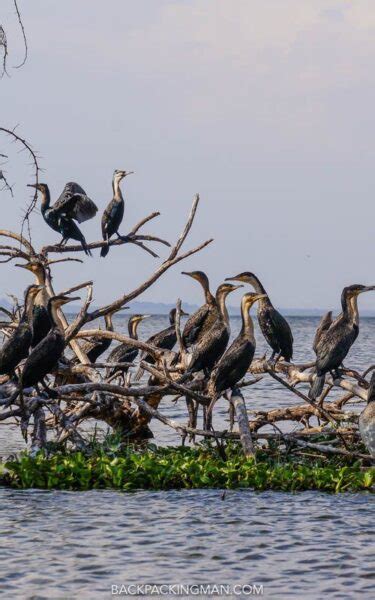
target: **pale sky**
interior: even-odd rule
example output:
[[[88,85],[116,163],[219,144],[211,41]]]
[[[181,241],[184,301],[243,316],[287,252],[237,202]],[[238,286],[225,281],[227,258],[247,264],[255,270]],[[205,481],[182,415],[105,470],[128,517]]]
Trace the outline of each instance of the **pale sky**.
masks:
[[[225,277],[251,269],[261,278],[275,305],[283,307],[337,307],[342,287],[354,283],[375,283],[373,263],[375,216],[375,1],[320,0],[134,0],[67,0],[56,2],[18,0],[29,43],[29,58],[22,70],[9,69],[12,77],[0,80],[1,124],[9,128],[19,123],[19,130],[40,153],[44,179],[56,199],[67,180],[77,180],[103,211],[111,196],[111,178],[114,168],[136,171],[123,185],[126,201],[124,233],[146,214],[158,209],[163,215],[144,229],[173,239],[187,216],[194,193],[200,192],[201,204],[188,247],[214,236],[215,244],[171,271],[140,299],[173,303],[179,295],[186,301],[200,303],[201,295],[196,283],[180,275],[180,270],[203,269],[208,273],[214,289]],[[85,265],[55,266],[55,287],[62,288],[92,277],[95,282],[95,303],[108,302],[137,285],[157,267],[158,261],[133,246],[112,249],[107,259],[85,259]],[[31,179],[25,154],[17,155],[2,137],[0,150],[13,156],[7,175],[15,187],[15,200],[1,192],[1,227],[18,230],[23,207],[29,195],[26,184]],[[8,30],[9,66],[22,59],[22,46],[11,0],[1,0],[0,21]],[[0,270],[1,297],[7,292],[19,292],[31,281],[27,274],[2,264]],[[60,239],[36,213],[32,222],[36,246]],[[81,226],[88,241],[100,240],[100,217]],[[361,307],[375,309],[375,295],[360,298]],[[230,303],[239,302],[240,292]]]

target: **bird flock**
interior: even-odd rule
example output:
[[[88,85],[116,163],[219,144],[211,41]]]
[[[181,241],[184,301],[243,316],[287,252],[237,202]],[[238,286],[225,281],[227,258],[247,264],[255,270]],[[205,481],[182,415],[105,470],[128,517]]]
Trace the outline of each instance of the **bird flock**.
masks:
[[[272,351],[270,362],[275,365],[281,358],[289,364],[293,358],[293,336],[289,323],[274,306],[260,279],[252,272],[243,272],[226,278],[213,295],[210,289],[208,277],[202,270],[182,273],[198,282],[202,288],[204,303],[191,316],[181,311],[181,315],[188,317],[182,331],[179,350],[175,353],[172,365],[182,367],[187,374],[204,373],[205,390],[211,402],[204,412],[204,428],[212,428],[212,411],[219,397],[234,390],[251,366],[256,348],[253,323],[250,313],[251,307],[257,303],[257,316],[261,332]],[[36,259],[17,265],[29,271],[35,276],[35,283],[25,290],[23,310],[17,325],[0,349],[0,374],[16,380],[19,392],[26,387],[41,385],[49,391],[47,376],[56,368],[59,359],[63,360],[66,345],[63,327],[58,315],[59,308],[75,299],[68,295],[50,296],[46,290],[45,266]],[[375,290],[375,286],[351,285],[343,289],[341,297],[341,312],[334,320],[331,311],[322,318],[316,333],[313,346],[316,356],[315,373],[309,392],[310,399],[315,402],[322,395],[327,374],[335,378],[340,377],[344,361],[359,332],[358,295]],[[66,244],[69,239],[78,240],[87,256],[92,254],[82,232],[77,225],[95,216],[98,209],[79,184],[70,181],[65,187],[57,201],[51,206],[49,187],[42,182],[34,185],[41,195],[41,210],[44,221],[62,236],[61,245]],[[111,237],[115,236],[126,241],[119,231],[124,215],[124,200],[119,183],[133,171],[115,170],[112,181],[113,197],[102,215],[102,258],[108,255]],[[120,376],[123,385],[127,385],[126,374],[140,352],[136,346],[126,343],[119,343],[108,353],[105,378],[110,381]],[[245,284],[253,289],[244,293],[241,302],[242,327],[238,335],[229,346],[230,324],[226,303],[227,296]],[[169,315],[170,325],[149,338],[146,342],[155,349],[172,351],[177,341],[176,308]],[[360,429],[368,444],[375,446],[374,424],[375,420],[375,378],[370,388],[368,405],[360,419]],[[90,362],[94,363],[111,347],[112,339],[94,336],[81,347]],[[137,340],[139,324],[150,315],[131,315],[127,324],[130,339]],[[142,351],[141,360],[151,365],[156,361],[151,352]],[[112,312],[105,316],[106,331],[114,331]],[[139,381],[145,371],[140,365],[133,380]],[[196,427],[196,412],[192,411],[190,418],[190,427]]]
[[[82,223],[95,217],[98,209],[94,202],[90,199],[83,188],[75,182],[68,182],[65,186],[63,192],[52,206],[49,186],[44,183],[29,184],[29,187],[35,188],[41,195],[41,212],[44,220],[48,226],[62,236],[60,246],[64,245],[71,239],[79,241],[86,255],[91,255],[91,251],[82,232],[76,223]],[[101,250],[101,256],[106,257],[109,251],[109,241],[115,235],[126,242],[127,237],[120,234],[119,229],[124,216],[125,203],[119,183],[133,171],[115,170],[113,175],[112,182],[113,197],[104,211],[101,219],[102,236],[105,243]]]

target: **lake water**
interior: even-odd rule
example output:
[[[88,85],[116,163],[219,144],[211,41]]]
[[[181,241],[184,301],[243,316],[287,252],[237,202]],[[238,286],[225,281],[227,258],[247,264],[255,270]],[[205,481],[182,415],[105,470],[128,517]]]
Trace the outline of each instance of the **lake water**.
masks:
[[[191,584],[244,585],[242,597],[246,597],[251,585],[262,585],[264,598],[374,598],[374,532],[375,510],[373,497],[367,494],[344,494],[336,496],[312,492],[289,494],[273,492],[227,491],[224,501],[219,490],[120,493],[116,491],[67,492],[30,490],[19,491],[0,488],[0,590],[5,598],[111,598],[111,586],[138,584]],[[295,404],[299,401],[274,381],[266,378],[246,391],[247,409],[261,409]],[[345,363],[360,370],[374,362],[375,319],[362,319],[360,336]],[[296,362],[312,359],[311,345],[318,318],[289,318],[294,333]],[[19,432],[14,426],[0,425],[0,455],[6,456],[25,447]],[[155,422],[151,426],[158,444],[178,444],[180,440],[174,432]],[[167,324],[167,317],[159,316],[142,322],[139,336],[143,339]],[[186,415],[184,403],[175,405],[166,399],[159,409],[172,418],[183,421]],[[220,402],[215,413],[215,426],[219,429],[228,427],[225,402]],[[267,349],[257,329],[258,356]],[[235,336],[240,326],[240,319],[232,318],[232,329]],[[123,330],[127,321],[122,317],[117,320],[118,330]]]

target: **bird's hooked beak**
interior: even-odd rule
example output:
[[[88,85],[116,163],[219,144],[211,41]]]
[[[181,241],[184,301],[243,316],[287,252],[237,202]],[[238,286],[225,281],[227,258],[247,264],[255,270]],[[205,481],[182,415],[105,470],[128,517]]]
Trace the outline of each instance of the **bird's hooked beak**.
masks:
[[[134,174],[134,171],[119,170],[116,174],[121,176],[121,178],[125,178],[127,176],[131,174]]]
[[[233,292],[238,289],[243,287],[245,287],[241,284],[237,285],[233,285],[229,290],[229,292]]]
[[[359,294],[364,292],[371,291],[375,290],[375,285],[371,286],[366,286],[361,290],[358,292]]]
[[[143,320],[151,317],[151,315],[147,314],[145,315],[141,315],[139,319],[139,320]]]
[[[246,282],[246,280],[240,275],[236,275],[238,276],[229,277],[225,278],[225,281],[239,281]]]
[[[189,316],[189,313],[185,312],[181,307],[180,314],[182,316]]]
[[[186,275],[198,281],[199,282],[201,282],[201,278],[198,273],[192,272],[181,272],[181,274]]]
[[[27,184],[27,187],[30,187],[34,189],[38,189],[38,184]]]
[[[76,297],[62,296],[63,297],[59,298],[59,303],[60,305],[64,305],[68,303],[76,300],[80,300],[81,298],[77,296]]]
[[[30,263],[20,264],[21,263],[16,263],[15,266],[18,267],[23,268],[30,271],[32,270],[32,267]]]

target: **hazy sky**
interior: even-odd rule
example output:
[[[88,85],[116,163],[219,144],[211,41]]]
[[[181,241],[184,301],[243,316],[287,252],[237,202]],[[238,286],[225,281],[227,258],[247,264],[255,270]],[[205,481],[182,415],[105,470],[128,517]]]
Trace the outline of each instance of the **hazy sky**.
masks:
[[[78,180],[102,210],[111,197],[111,178],[114,167],[137,171],[125,181],[126,213],[122,229],[125,233],[141,217],[157,209],[163,215],[145,229],[173,239],[183,223],[195,192],[201,194],[201,205],[188,247],[212,236],[216,239],[212,246],[183,264],[183,269],[205,269],[215,287],[226,276],[250,269],[259,275],[276,305],[291,307],[337,307],[342,286],[353,283],[374,283],[375,175],[375,1],[287,0],[109,0],[67,0],[56,2],[19,0],[29,43],[29,59],[25,66],[0,80],[1,124],[11,127],[19,123],[19,130],[40,153],[45,178],[55,198],[67,180]],[[62,288],[86,278],[95,279],[95,302],[107,302],[139,284],[159,263],[135,247],[112,249],[107,259],[85,259],[85,266],[55,266],[55,285]],[[13,155],[13,169],[9,166],[8,176],[15,185],[14,201],[4,191],[1,195],[1,226],[18,230],[22,208],[28,197],[26,155],[19,155],[1,139],[1,148]],[[180,295],[187,301],[200,302],[197,284],[181,275],[182,263],[168,273],[142,299],[170,302]],[[1,0],[0,20],[8,29],[10,65],[22,59],[22,47],[11,0]],[[1,297],[8,291],[19,292],[30,280],[25,273],[3,265],[0,270]],[[38,244],[57,241],[58,236],[45,225],[39,213],[33,217],[33,235]],[[100,218],[81,225],[88,240],[100,239]],[[375,309],[375,296],[368,294],[360,306]]]

